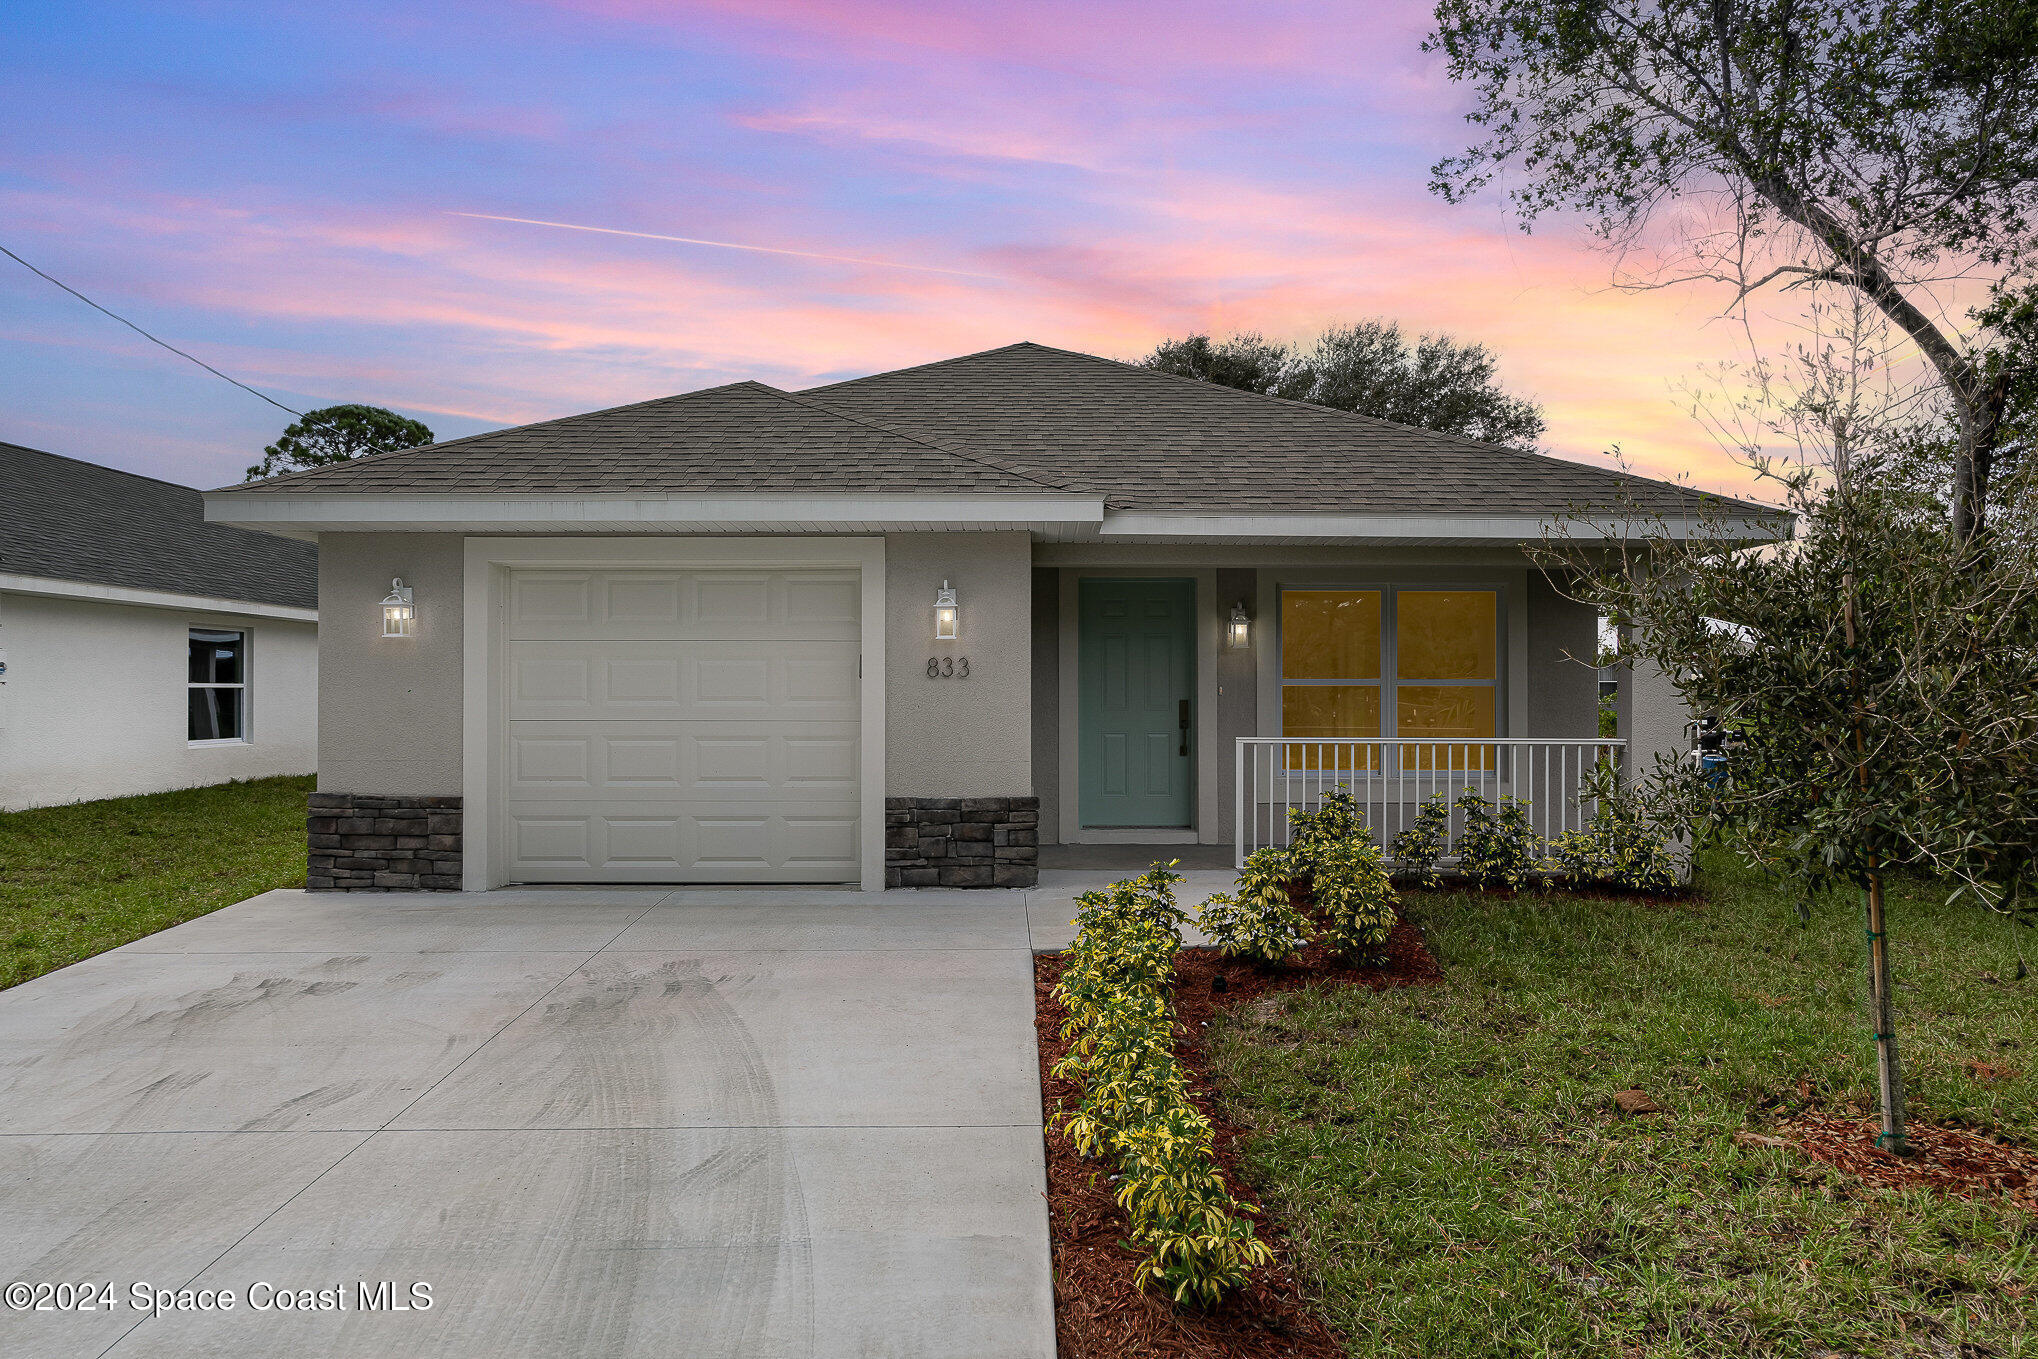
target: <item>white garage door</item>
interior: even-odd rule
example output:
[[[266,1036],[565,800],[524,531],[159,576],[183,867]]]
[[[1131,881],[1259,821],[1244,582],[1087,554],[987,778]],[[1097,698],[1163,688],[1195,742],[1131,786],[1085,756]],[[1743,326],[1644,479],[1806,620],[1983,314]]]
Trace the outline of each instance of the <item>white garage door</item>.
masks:
[[[532,570],[512,573],[506,622],[508,877],[518,882],[842,882],[859,875],[859,581],[856,571]]]

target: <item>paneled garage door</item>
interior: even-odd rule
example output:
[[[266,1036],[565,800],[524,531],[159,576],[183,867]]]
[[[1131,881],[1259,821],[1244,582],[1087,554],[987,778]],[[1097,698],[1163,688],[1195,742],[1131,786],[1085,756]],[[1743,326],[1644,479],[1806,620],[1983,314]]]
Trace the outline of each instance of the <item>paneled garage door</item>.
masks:
[[[506,612],[508,877],[519,882],[842,882],[859,875],[859,577],[854,570],[524,570],[512,572]]]

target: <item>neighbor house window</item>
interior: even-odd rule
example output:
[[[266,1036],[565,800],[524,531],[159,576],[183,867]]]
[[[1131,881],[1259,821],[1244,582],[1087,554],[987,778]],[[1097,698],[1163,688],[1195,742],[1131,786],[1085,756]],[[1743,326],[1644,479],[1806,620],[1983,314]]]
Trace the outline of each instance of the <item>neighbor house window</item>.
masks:
[[[1400,746],[1401,768],[1491,768],[1493,748],[1475,743],[1498,736],[1498,593],[1490,589],[1297,589],[1281,590],[1281,734],[1306,741],[1391,738],[1425,742]],[[1290,769],[1350,768],[1359,771],[1379,768],[1375,748],[1324,748],[1298,744],[1287,748]]]
[[[194,627],[188,633],[188,738],[195,742],[246,739],[247,695],[246,633]]]

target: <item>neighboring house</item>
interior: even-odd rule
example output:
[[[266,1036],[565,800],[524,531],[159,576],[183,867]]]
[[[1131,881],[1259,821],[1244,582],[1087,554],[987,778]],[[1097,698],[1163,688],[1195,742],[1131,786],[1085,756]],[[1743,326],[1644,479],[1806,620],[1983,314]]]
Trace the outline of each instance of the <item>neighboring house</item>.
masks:
[[[1576,508],[1690,527],[1707,498],[1685,488],[1029,344],[791,393],[749,381],[283,476],[207,496],[212,520],[315,538],[321,549],[321,789],[312,808],[313,886],[494,886],[525,882],[837,882],[974,885],[1031,883],[1040,842],[1259,842],[1280,836],[1286,807],[1340,781],[1356,786],[1389,833],[1424,792],[1470,785],[1533,799],[1541,826],[1568,824],[1580,773],[1609,750],[1597,739],[1596,618],[1532,568],[1523,547]],[[1625,727],[1647,756],[1678,741],[1683,719],[1659,674],[1627,681]],[[1775,536],[1775,511],[1717,498],[1751,539]],[[383,605],[396,576],[413,592],[414,617],[385,631]]]
[[[0,735],[0,810],[129,795],[268,775],[309,773],[316,761],[317,548],[305,543],[205,522],[202,494],[193,489],[7,443],[0,443]]]

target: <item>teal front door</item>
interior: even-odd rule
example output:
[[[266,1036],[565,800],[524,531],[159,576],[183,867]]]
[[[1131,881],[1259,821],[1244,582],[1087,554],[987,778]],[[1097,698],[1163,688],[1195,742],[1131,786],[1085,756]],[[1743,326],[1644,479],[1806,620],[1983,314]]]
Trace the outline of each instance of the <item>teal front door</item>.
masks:
[[[1078,646],[1078,770],[1080,823],[1093,828],[1186,828],[1190,826],[1195,647],[1193,579],[1080,579],[1079,585]]]

